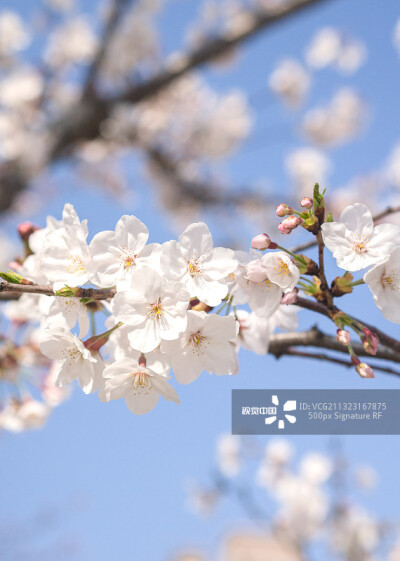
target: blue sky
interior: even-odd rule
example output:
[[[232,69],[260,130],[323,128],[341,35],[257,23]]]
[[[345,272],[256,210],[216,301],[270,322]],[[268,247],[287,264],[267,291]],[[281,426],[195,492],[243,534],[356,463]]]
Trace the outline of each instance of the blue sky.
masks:
[[[18,435],[0,434],[0,538],[5,531],[16,550],[20,547],[31,549],[49,548],[47,554],[27,558],[54,559],[54,546],[78,561],[137,560],[164,561],[184,546],[198,546],[206,551],[214,549],[222,533],[246,520],[239,507],[224,502],[211,519],[200,519],[188,513],[185,507],[185,482],[195,477],[205,482],[212,467],[215,441],[219,433],[230,431],[230,395],[233,388],[398,388],[400,382],[393,377],[379,374],[373,381],[362,381],[353,371],[334,366],[305,361],[255,356],[242,351],[240,375],[233,377],[217,377],[204,374],[193,385],[177,387],[182,402],[180,406],[162,401],[152,413],[143,417],[134,417],[121,402],[101,403],[96,396],[85,396],[76,388],[70,400],[55,410],[45,430]],[[317,73],[309,105],[328,100],[341,83],[351,84],[364,95],[373,108],[373,117],[367,133],[352,143],[335,149],[332,185],[341,185],[355,174],[379,168],[395,142],[400,139],[398,103],[400,91],[400,60],[392,45],[392,31],[400,12],[397,0],[369,0],[367,10],[356,0],[334,0],[274,28],[245,46],[238,64],[229,72],[220,73],[207,69],[204,74],[217,89],[224,91],[234,86],[251,93],[264,87],[269,74],[279,57],[298,55],[314,32],[323,25],[338,26],[365,40],[369,50],[369,60],[354,77],[342,79],[332,69]],[[124,206],[91,190],[73,188],[67,166],[60,166],[54,176],[60,190],[40,212],[30,218],[41,224],[48,213],[60,216],[64,202],[72,202],[82,218],[88,218],[90,236],[103,229],[112,229],[122,214],[134,213],[148,225],[152,241],[162,242],[176,236],[168,216],[161,212],[154,191],[150,190],[134,164],[128,162],[125,172],[139,193],[131,205]],[[400,466],[399,437],[342,437],[344,450],[353,464],[371,464],[379,473],[379,490],[365,498],[364,504],[381,517],[399,519],[400,511],[393,492]],[[229,173],[239,183],[249,183],[260,177],[271,178],[277,193],[288,183],[281,161],[290,148],[304,144],[291,135],[279,142],[266,141],[265,146],[253,151],[244,149],[229,161]],[[170,51],[178,46],[176,41],[198,2],[173,1],[160,21],[166,50]],[[395,337],[399,337],[399,327],[384,320],[373,305],[367,288],[359,287],[355,298],[344,297],[343,304],[349,311],[375,322]],[[256,134],[270,125],[296,121],[276,103],[271,104],[266,93],[266,106],[256,123]],[[290,437],[299,454],[309,450],[327,451],[330,437]],[[24,0],[5,1],[3,5],[26,13],[38,3]],[[315,318],[301,311],[301,325],[313,325]],[[93,11],[94,1],[81,2],[87,12]],[[215,238],[223,237],[223,232],[214,227]],[[332,260],[328,260],[328,273],[334,274]],[[329,330],[329,324],[317,321]]]

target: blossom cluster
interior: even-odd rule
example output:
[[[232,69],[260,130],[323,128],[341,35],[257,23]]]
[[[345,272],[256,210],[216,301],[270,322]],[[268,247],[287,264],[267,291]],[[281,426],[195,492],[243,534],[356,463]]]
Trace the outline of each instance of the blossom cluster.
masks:
[[[316,184],[313,197],[302,198],[299,212],[284,203],[277,206],[276,213],[282,220],[277,229],[286,236],[301,227],[318,237],[321,252],[325,246],[331,251],[339,267],[347,271],[328,286],[321,259],[319,265],[305,255],[294,253],[280,246],[264,233],[254,236],[249,252],[215,246],[207,224],[201,222],[189,224],[178,239],[161,243],[148,243],[149,230],[136,216],[125,215],[116,223],[115,230],[98,232],[89,243],[87,221],[81,221],[72,205],[66,203],[61,221],[49,216],[45,228],[38,228],[29,223],[20,224],[19,231],[27,252],[25,258],[10,264],[15,272],[0,274],[8,283],[26,285],[18,299],[7,304],[4,314],[13,325],[36,324],[38,329],[29,335],[27,345],[16,348],[10,355],[8,346],[5,365],[11,356],[17,366],[25,348],[38,348],[52,363],[52,384],[63,389],[76,379],[85,393],[97,392],[102,401],[124,398],[129,409],[138,415],[152,410],[161,395],[164,399],[180,403],[176,391],[169,382],[171,368],[178,384],[193,383],[205,371],[219,375],[231,375],[240,371],[237,356],[240,347],[259,354],[268,353],[272,333],[277,328],[289,331],[296,331],[299,291],[322,302],[336,328],[338,342],[346,347],[358,374],[365,379],[375,377],[372,368],[357,357],[348,327],[360,338],[362,354],[376,355],[381,342],[373,329],[334,307],[333,298],[349,293],[359,284],[367,284],[384,316],[395,323],[400,323],[400,306],[399,227],[392,224],[375,225],[369,209],[360,202],[347,207],[336,222],[330,214],[323,221],[324,197]],[[95,334],[98,312],[106,314],[103,333]],[[369,268],[364,277],[354,281],[351,272]]]
[[[178,239],[161,244],[148,242],[149,233],[145,225],[135,216],[123,216],[117,223],[114,231],[101,231],[88,243],[88,229],[86,221],[81,222],[72,205],[66,204],[61,221],[49,217],[45,228],[25,232],[29,245],[29,254],[22,264],[13,263],[20,277],[40,285],[52,286],[55,295],[23,294],[18,301],[7,304],[6,315],[11,320],[27,319],[38,322],[41,353],[55,362],[55,383],[62,388],[77,378],[85,394],[97,391],[102,402],[123,397],[130,410],[137,414],[146,413],[156,405],[159,395],[170,401],[180,402],[175,390],[168,382],[171,366],[178,382],[185,384],[193,382],[204,370],[219,375],[230,375],[238,372],[237,353],[240,346],[261,354],[267,353],[269,336],[275,327],[296,326],[296,313],[291,306],[281,305],[282,295],[293,290],[300,276],[299,270],[284,251],[271,252],[259,259],[256,250],[250,253],[214,246],[210,232],[205,223],[195,223],[188,226]],[[107,314],[105,333],[89,336],[90,316],[100,309]],[[79,292],[84,285],[105,291],[104,299],[79,298]],[[247,303],[251,311],[236,308]]]

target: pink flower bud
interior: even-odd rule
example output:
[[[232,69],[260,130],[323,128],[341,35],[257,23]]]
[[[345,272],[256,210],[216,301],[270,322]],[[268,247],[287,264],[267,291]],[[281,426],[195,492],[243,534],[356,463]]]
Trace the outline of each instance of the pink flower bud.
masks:
[[[364,378],[375,378],[374,371],[368,364],[361,362],[356,366],[356,370],[359,375]]]
[[[290,207],[284,203],[282,203],[276,207],[276,213],[278,217],[282,217],[293,214],[293,208]]]
[[[13,262],[9,262],[8,267],[13,270],[17,272],[18,272],[22,265],[16,261],[11,261]]]
[[[379,339],[376,334],[371,331],[370,329],[365,327],[363,330],[365,336],[361,337],[361,338],[364,348],[368,353],[375,356],[379,346]]]
[[[145,355],[141,354],[141,356],[139,358],[138,362],[139,366],[144,367],[146,367],[146,360]]]
[[[346,330],[342,329],[338,329],[337,332],[336,339],[342,344],[346,346],[350,344],[351,338],[350,333]]]
[[[278,226],[278,228],[282,234],[290,234],[292,230],[285,227],[283,223],[280,223]]]
[[[298,216],[293,215],[285,218],[282,222],[282,223],[286,229],[288,229],[292,230],[296,228],[303,223],[303,219],[302,218]]]
[[[39,228],[39,227],[30,222],[24,222],[18,225],[18,232],[23,242],[24,241],[28,241],[29,238],[32,233],[41,228]]]
[[[298,296],[298,289],[296,288],[291,291],[287,293],[283,296],[281,300],[281,304],[289,305],[294,304],[297,302]]]
[[[264,250],[270,247],[271,241],[268,235],[264,233],[256,236],[252,238],[251,246],[252,248],[260,250]]]
[[[263,265],[261,260],[253,260],[246,265],[246,275],[247,279],[251,281],[256,283],[265,281],[267,278],[267,268]]]
[[[304,197],[301,201],[300,204],[302,208],[309,209],[313,207],[313,201],[312,199],[308,197]]]

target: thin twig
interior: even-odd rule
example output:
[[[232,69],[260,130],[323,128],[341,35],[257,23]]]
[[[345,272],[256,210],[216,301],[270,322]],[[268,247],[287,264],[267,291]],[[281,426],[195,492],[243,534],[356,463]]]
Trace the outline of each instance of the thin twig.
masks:
[[[329,362],[342,365],[348,368],[354,368],[353,362],[337,358],[338,357],[333,357],[325,353],[315,353],[297,350],[297,349],[288,348],[277,357],[278,359],[282,356],[288,356],[306,358],[312,359],[320,361]],[[373,364],[369,364],[374,370],[393,375],[400,376],[400,372],[389,367],[385,367],[380,365]]]

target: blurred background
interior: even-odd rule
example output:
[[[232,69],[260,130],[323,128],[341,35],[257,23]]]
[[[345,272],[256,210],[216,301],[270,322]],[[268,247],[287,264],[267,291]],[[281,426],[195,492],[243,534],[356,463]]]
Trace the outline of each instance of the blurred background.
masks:
[[[160,0],[2,0],[0,9],[0,258],[2,271],[22,253],[16,225],[27,220],[43,227],[49,214],[59,219],[65,202],[73,203],[81,219],[88,218],[89,239],[100,230],[113,229],[121,214],[135,214],[149,227],[151,243],[176,238],[191,221],[206,220],[217,244],[247,250],[253,235],[263,231],[279,237],[275,207],[280,202],[296,204],[318,180],[327,190],[330,208],[336,216],[346,204],[361,200],[375,213],[400,202],[400,5],[394,0]],[[368,382],[340,365],[320,364],[305,359],[259,356],[240,350],[240,374],[231,377],[201,376],[193,385],[177,387],[181,406],[162,401],[148,416],[134,417],[120,401],[104,404],[75,387],[69,396],[49,395],[53,407],[49,418],[39,410],[28,411],[25,423],[13,418],[0,433],[0,560],[74,560],[229,561],[398,560],[397,534],[400,509],[396,490],[400,464],[399,437],[288,437],[284,440],[230,436],[230,401],[233,388],[399,388],[397,376],[381,374]],[[347,312],[360,315],[398,339],[399,327],[386,321],[372,302],[368,287],[360,286],[357,293],[343,299]],[[2,334],[19,336],[22,321],[8,303],[2,306]],[[5,378],[0,386],[3,408],[15,390]],[[317,319],[303,310],[299,313],[300,327],[311,327]],[[49,365],[32,365],[25,356],[25,377]],[[302,243],[308,236],[296,231],[286,243]],[[318,325],[332,331],[330,324],[318,318]],[[328,259],[328,273],[332,279],[334,261]]]

